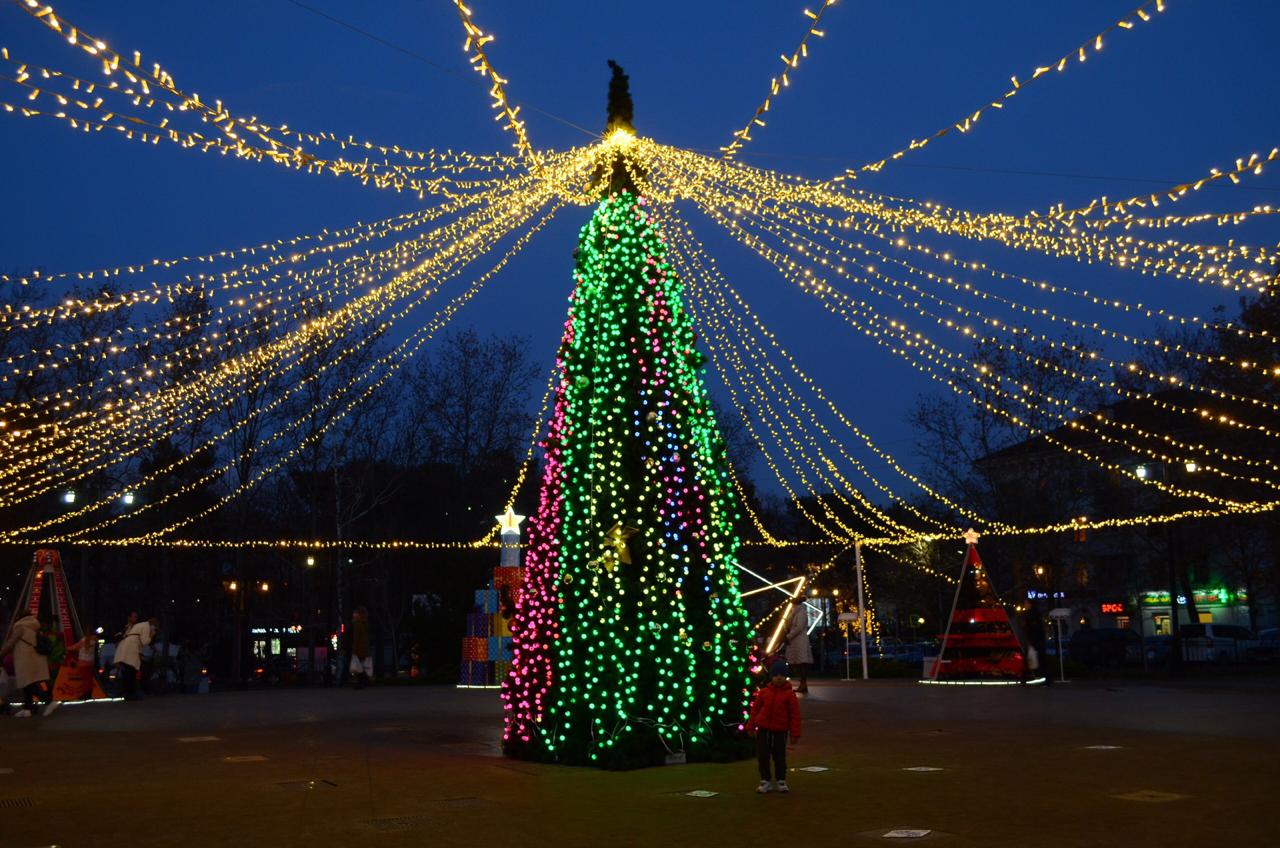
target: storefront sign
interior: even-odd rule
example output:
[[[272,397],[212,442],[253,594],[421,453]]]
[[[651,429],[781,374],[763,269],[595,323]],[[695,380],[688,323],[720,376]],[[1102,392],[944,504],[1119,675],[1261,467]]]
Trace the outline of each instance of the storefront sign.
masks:
[[[1197,589],[1194,594],[1196,606],[1209,605],[1227,605],[1247,603],[1247,594],[1243,589],[1232,592],[1223,588]],[[1140,598],[1143,605],[1169,605],[1169,591],[1146,591]],[[1177,601],[1179,605],[1186,605],[1188,599],[1183,595],[1179,595]]]

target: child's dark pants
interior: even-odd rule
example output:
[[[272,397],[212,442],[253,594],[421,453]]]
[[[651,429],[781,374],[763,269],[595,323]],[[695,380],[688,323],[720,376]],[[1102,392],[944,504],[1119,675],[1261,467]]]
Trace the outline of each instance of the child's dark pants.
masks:
[[[788,734],[784,731],[774,731],[759,729],[757,733],[757,753],[760,776],[762,780],[767,781],[773,779],[785,782],[787,773],[786,766],[786,747]],[[776,777],[770,778],[770,760],[771,758]]]

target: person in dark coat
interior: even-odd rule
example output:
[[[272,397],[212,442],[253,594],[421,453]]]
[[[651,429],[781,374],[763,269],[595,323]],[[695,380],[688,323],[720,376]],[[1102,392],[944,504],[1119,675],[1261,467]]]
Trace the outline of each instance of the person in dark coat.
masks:
[[[1032,602],[1024,615],[1023,625],[1028,655],[1024,679],[1032,679],[1043,675],[1046,685],[1051,685],[1051,677],[1046,673],[1042,674],[1040,670],[1044,668],[1046,643],[1046,636],[1043,617],[1039,604]],[[1029,660],[1031,651],[1035,652],[1036,662],[1034,668]]]

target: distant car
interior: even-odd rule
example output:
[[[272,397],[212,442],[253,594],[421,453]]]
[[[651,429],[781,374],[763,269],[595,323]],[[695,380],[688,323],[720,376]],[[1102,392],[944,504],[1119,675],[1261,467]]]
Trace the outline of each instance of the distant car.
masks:
[[[1183,660],[1190,662],[1227,662],[1251,660],[1255,661],[1276,657],[1279,649],[1273,634],[1270,642],[1266,643],[1248,629],[1238,625],[1186,624],[1179,628]],[[1159,665],[1168,661],[1172,638],[1166,635],[1146,637],[1145,642],[1148,659],[1151,663]],[[1268,644],[1272,653],[1268,654]]]
[[[1077,631],[1071,638],[1067,646],[1067,655],[1072,661],[1095,667],[1115,668],[1142,664],[1143,639],[1139,634],[1129,629],[1113,628],[1094,628]]]
[[[1237,625],[1207,623],[1209,624],[1184,624],[1178,629],[1183,645],[1183,655],[1186,660],[1194,662],[1240,662],[1256,658],[1256,653],[1260,647],[1260,640],[1250,629]]]
[[[1280,659],[1280,628],[1269,628],[1259,631],[1258,636],[1258,647],[1255,653],[1257,659],[1266,661]]]

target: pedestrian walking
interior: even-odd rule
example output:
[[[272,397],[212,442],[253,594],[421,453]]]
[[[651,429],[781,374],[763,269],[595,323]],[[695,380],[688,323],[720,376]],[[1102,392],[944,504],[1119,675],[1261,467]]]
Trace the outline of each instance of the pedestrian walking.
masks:
[[[802,693],[807,693],[807,674],[813,659],[808,630],[808,619],[802,598],[796,597],[791,600],[789,618],[785,637],[786,641],[785,659],[793,674],[799,674],[799,683],[795,691]]]
[[[760,783],[756,792],[763,794],[774,791],[788,794],[786,752],[789,737],[791,746],[797,744],[801,731],[801,719],[798,699],[787,678],[787,663],[776,659],[769,667],[770,680],[757,691],[751,705],[748,730],[756,736]],[[770,770],[771,762],[773,767],[772,776]]]
[[[40,703],[44,703],[42,715],[49,715],[56,707],[56,703],[52,701],[48,657],[51,646],[46,637],[41,634],[42,623],[35,614],[28,614],[15,622],[0,649],[0,660],[13,653],[16,685],[23,695],[23,706],[15,715],[19,717],[29,717],[35,713]]]
[[[362,689],[367,686],[373,674],[373,664],[370,648],[368,613],[367,607],[361,606],[353,611],[352,627],[350,673],[356,677],[355,688]]]
[[[1043,676],[1046,686],[1051,684],[1051,674],[1039,674],[1039,670],[1044,663],[1046,644],[1046,636],[1042,613],[1038,603],[1032,602],[1025,614],[1023,623],[1026,645],[1026,650],[1024,655],[1025,665],[1024,681]]]
[[[150,644],[154,638],[158,629],[158,619],[152,618],[147,621],[134,624],[127,630],[117,644],[114,659],[122,694],[125,700],[132,701],[140,700],[137,690],[139,670],[142,666],[141,656],[143,647]]]

